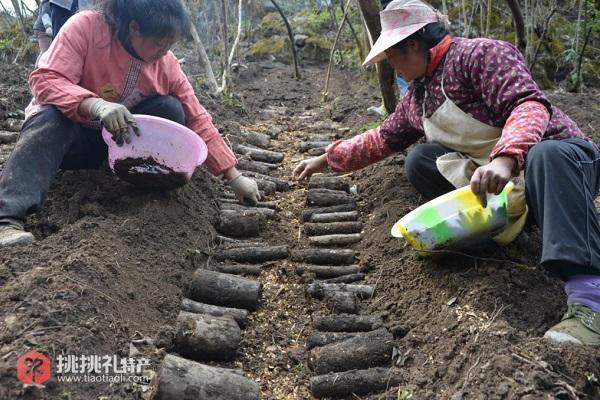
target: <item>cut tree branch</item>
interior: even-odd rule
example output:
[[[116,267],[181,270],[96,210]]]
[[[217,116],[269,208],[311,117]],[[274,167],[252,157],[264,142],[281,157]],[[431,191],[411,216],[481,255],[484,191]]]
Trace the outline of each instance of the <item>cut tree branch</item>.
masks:
[[[294,66],[295,75],[294,75],[296,79],[301,79],[299,70],[297,55],[295,47],[294,35],[291,27],[285,15],[282,10],[278,4],[275,0],[270,0],[275,7],[285,23],[288,34],[290,41],[291,48]]]

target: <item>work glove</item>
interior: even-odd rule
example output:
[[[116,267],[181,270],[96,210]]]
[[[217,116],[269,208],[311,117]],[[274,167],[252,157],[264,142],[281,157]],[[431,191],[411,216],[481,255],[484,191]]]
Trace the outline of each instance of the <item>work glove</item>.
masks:
[[[260,195],[257,183],[252,179],[240,175],[229,182],[230,187],[234,192],[236,197],[240,202],[245,204],[256,205],[260,199]]]
[[[130,111],[123,105],[118,103],[108,102],[102,99],[99,99],[93,103],[90,109],[90,116],[94,119],[99,119],[103,125],[112,135],[113,139],[119,147],[125,143],[131,143],[130,127],[138,137],[139,135],[139,129]]]

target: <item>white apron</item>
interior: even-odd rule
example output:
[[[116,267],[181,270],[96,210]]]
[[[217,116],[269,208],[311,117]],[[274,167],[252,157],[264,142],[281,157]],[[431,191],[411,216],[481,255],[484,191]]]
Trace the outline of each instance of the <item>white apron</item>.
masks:
[[[442,72],[441,88],[446,100],[429,118],[425,118],[425,103],[427,96],[426,89],[423,104],[423,116],[422,121],[427,142],[436,143],[456,151],[440,156],[436,161],[436,165],[440,173],[457,188],[469,185],[471,177],[477,168],[489,163],[489,156],[501,135],[502,129],[482,123],[460,109],[454,102],[449,99],[444,90],[444,77],[445,71]],[[528,211],[525,197],[524,184],[524,175],[522,171],[520,176],[510,179],[514,184],[514,189],[508,195],[508,225],[494,237],[495,241],[501,244],[507,244],[516,238],[523,228],[526,220]]]

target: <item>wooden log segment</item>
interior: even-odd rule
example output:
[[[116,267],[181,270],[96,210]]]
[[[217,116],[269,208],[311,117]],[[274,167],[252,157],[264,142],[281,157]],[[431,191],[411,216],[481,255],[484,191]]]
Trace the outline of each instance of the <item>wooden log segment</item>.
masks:
[[[218,272],[226,273],[236,275],[248,275],[259,276],[261,273],[261,265],[257,264],[217,264],[213,266]]]
[[[265,246],[266,242],[246,240],[243,240],[220,235],[216,235],[215,240],[214,238],[214,243],[220,246],[229,247],[256,247]]]
[[[333,142],[329,140],[324,140],[326,141],[305,141],[301,142],[298,148],[302,153],[308,152],[309,150],[317,148],[325,148]]]
[[[327,307],[332,313],[341,314],[357,314],[359,307],[359,302],[358,297],[356,294],[348,292],[333,292],[328,294],[324,297],[324,301]]]
[[[335,234],[327,235],[313,236],[309,237],[309,244],[311,245],[323,247],[334,246],[344,246],[354,244],[360,242],[362,237],[360,233],[353,234]]]
[[[248,144],[256,146],[263,149],[269,149],[271,146],[271,137],[268,135],[262,133],[249,131],[242,131],[240,135],[244,140]]]
[[[256,237],[260,235],[260,224],[263,218],[259,213],[251,211],[246,211],[222,210],[219,217],[219,221],[216,227],[217,231],[223,235],[239,238],[246,237]]]
[[[209,366],[169,354],[163,360],[158,377],[158,381],[154,400],[195,400],[201,399],[222,400],[259,400],[259,387],[257,383],[243,376],[239,371]]]
[[[260,191],[263,191],[265,195],[269,195],[274,194],[277,190],[277,185],[276,183],[269,180],[268,180],[253,178],[257,185]]]
[[[240,263],[261,263],[271,261],[279,260],[287,258],[289,254],[287,246],[266,246],[264,247],[250,247],[226,249],[220,251],[215,254],[215,258],[220,261],[228,260]]]
[[[346,212],[320,213],[313,213],[308,220],[309,222],[318,223],[343,222],[346,221],[354,221],[358,220],[358,216],[359,216],[357,211],[348,211]]]
[[[275,184],[275,190],[280,192],[284,192],[292,190],[292,183],[286,180],[281,179],[267,175],[255,172],[245,172],[244,175],[252,178],[256,180],[262,180],[271,182]]]
[[[319,207],[324,207],[345,204],[349,204],[356,205],[355,199],[350,195],[343,191],[324,189],[309,189],[307,197],[307,204]]]
[[[277,152],[256,148],[254,148],[242,145],[235,145],[234,150],[240,154],[247,155],[253,160],[258,161],[277,164],[282,162],[284,158],[284,153]]]
[[[356,210],[356,205],[351,203],[343,204],[334,206],[309,208],[302,211],[300,218],[302,222],[309,221],[313,214],[317,214],[352,211]]]
[[[234,308],[217,306],[198,302],[187,298],[183,298],[181,306],[182,310],[193,313],[210,315],[217,317],[231,317],[237,322],[240,327],[246,326],[247,322],[248,312],[247,310]]]
[[[18,138],[19,134],[19,132],[4,131],[0,131],[0,144],[7,144],[16,142]]]
[[[295,250],[292,254],[292,259],[295,261],[321,265],[349,265],[355,263],[356,254],[353,250],[345,249],[312,249],[307,249]]]
[[[192,300],[214,305],[252,310],[255,310],[258,306],[262,290],[262,284],[257,281],[239,276],[201,269],[197,269],[193,275],[188,297]]]
[[[316,265],[300,265],[296,267],[296,272],[300,275],[307,273],[312,273],[318,278],[332,278],[345,275],[358,273],[360,270],[360,266],[356,265],[338,266]]]
[[[343,222],[317,223],[312,223],[308,222],[304,224],[304,231],[307,236],[318,236],[338,234],[349,234],[360,233],[363,228],[363,223],[356,221],[347,221]]]
[[[305,140],[307,140],[315,142],[332,142],[340,138],[342,136],[338,134],[311,134],[305,136]]]
[[[221,205],[226,204],[233,204],[242,206],[250,209],[259,208],[268,208],[274,210],[279,210],[278,203],[275,201],[261,201],[257,202],[254,206],[244,206],[235,198],[221,198],[217,199]]]
[[[345,179],[338,177],[332,177],[317,175],[313,175],[309,182],[309,189],[325,189],[343,191],[349,193],[350,188],[349,184]]]
[[[268,175],[274,170],[268,166],[273,165],[277,164],[269,164],[255,161],[251,161],[246,159],[239,159],[238,161],[237,168],[245,173],[250,172],[255,172],[260,173],[266,175]]]
[[[372,315],[363,315],[341,314],[336,315],[328,315],[315,318],[313,324],[316,330],[328,332],[363,332],[372,331],[381,327],[383,323],[380,317]]]
[[[332,278],[330,279],[325,280],[324,282],[329,283],[347,283],[345,284],[361,281],[365,279],[366,275],[366,274],[362,273],[358,273],[350,274]]]
[[[307,345],[306,343],[307,351],[315,347],[324,346],[329,344],[338,342],[346,340],[355,337],[361,333],[355,332],[319,332],[317,331],[310,336],[307,340]]]
[[[261,215],[265,218],[270,220],[275,219],[277,214],[276,211],[270,208],[245,206],[243,205],[229,202],[225,202],[220,205],[221,210],[225,210],[241,212],[246,212],[244,211],[253,212]]]
[[[330,292],[342,291],[354,293],[362,299],[370,299],[373,295],[374,291],[373,287],[366,285],[349,284],[339,283],[328,283],[317,282],[306,285],[306,291],[308,295],[314,298],[321,299]]]
[[[320,147],[322,148],[313,148],[308,150],[307,153],[309,156],[316,157],[320,156],[326,153],[326,148],[324,147]]]
[[[317,374],[323,374],[331,372],[339,372],[351,369],[364,369],[381,366],[389,362],[392,358],[393,346],[393,336],[386,328],[382,328],[373,331],[358,335],[352,338],[339,342],[330,344],[312,349],[309,353],[308,358],[308,367]]]
[[[220,317],[183,311],[177,316],[176,334],[174,343],[176,352],[187,358],[198,361],[228,361],[235,358],[241,338],[241,332],[239,326],[232,317],[226,316]]]
[[[314,396],[319,398],[330,397],[335,398],[356,395],[365,395],[374,392],[382,391],[402,383],[401,377],[394,370],[386,368],[373,368],[362,370],[355,370],[333,373],[312,377],[310,381],[310,389]]]

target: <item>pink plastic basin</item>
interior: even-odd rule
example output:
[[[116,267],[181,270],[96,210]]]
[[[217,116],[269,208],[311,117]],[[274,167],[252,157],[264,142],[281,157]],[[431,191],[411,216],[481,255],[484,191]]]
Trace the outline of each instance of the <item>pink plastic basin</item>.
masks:
[[[108,159],[110,167],[114,171],[115,161],[131,158],[151,158],[177,172],[183,173],[190,179],[196,167],[200,166],[206,159],[208,152],[206,144],[195,132],[184,126],[166,119],[153,116],[136,114],[134,117],[140,129],[140,136],[131,133],[131,144],[124,143],[120,148],[113,140],[112,135],[103,127],[102,134],[103,139],[108,146]]]

